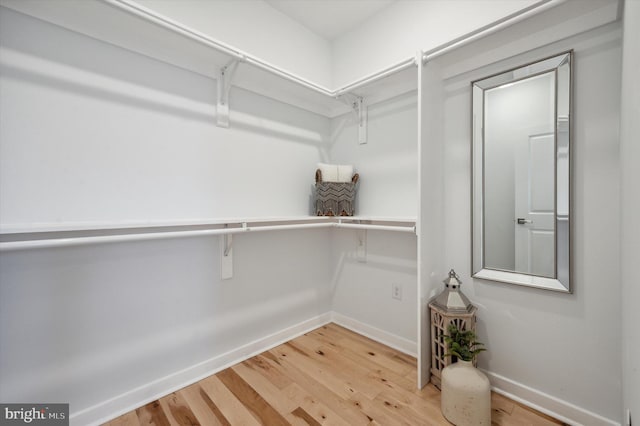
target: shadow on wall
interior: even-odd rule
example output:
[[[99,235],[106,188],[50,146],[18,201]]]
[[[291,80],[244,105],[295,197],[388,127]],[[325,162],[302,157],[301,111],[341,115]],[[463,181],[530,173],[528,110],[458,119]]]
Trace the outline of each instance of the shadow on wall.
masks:
[[[416,109],[416,90],[411,91],[367,106],[367,119],[371,122],[379,119],[392,117],[397,114]],[[321,150],[321,158],[326,162],[330,162],[330,152],[346,131],[352,132],[354,136],[350,136],[356,144],[357,142],[357,119],[353,111],[332,119],[332,130],[327,139],[324,143]]]
[[[216,83],[215,79],[103,42],[70,31],[3,8],[0,16],[3,53],[1,67],[2,77],[9,78],[119,104],[126,104],[136,108],[215,125]],[[324,143],[324,134],[328,133],[329,121],[320,124],[317,115],[235,87],[231,91],[231,127],[267,137],[271,136],[291,142],[315,145]],[[15,37],[26,32],[31,37]]]

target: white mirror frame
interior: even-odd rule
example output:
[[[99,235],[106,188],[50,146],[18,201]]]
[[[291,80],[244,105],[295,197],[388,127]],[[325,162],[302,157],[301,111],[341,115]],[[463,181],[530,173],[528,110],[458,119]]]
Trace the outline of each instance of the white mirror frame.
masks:
[[[571,259],[570,245],[571,237],[571,160],[572,130],[571,121],[573,102],[572,90],[573,72],[573,51],[569,51],[546,58],[481,79],[472,82],[472,182],[471,186],[472,226],[472,276],[477,278],[570,293]],[[554,71],[556,82],[555,105],[556,126],[555,131],[555,271],[554,277],[550,278],[511,271],[488,268],[485,264],[484,233],[484,192],[485,188],[484,171],[484,91],[535,76]],[[559,94],[568,100],[568,115],[558,116],[558,104]],[[559,71],[568,72],[568,79],[558,79]],[[559,138],[559,134],[567,136]]]

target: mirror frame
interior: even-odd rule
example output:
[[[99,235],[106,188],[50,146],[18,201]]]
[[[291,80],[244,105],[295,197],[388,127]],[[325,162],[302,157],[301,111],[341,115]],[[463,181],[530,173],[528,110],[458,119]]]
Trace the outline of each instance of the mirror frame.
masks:
[[[573,49],[492,75],[471,82],[471,133],[472,137],[471,178],[471,221],[472,277],[568,293],[572,292],[570,277],[572,260],[571,249],[572,173],[571,156],[573,133],[572,125],[573,107]],[[550,72],[554,72],[556,82],[554,111],[555,119],[555,195],[554,211],[555,219],[555,273],[552,278],[505,270],[485,267],[484,228],[484,192],[485,188],[484,171],[484,91]],[[561,89],[568,99],[568,116],[558,117],[558,94]],[[561,66],[568,64],[568,79],[566,87],[559,87],[558,73]],[[560,128],[567,133],[566,140],[559,140],[558,135]],[[565,211],[558,212],[559,200]]]

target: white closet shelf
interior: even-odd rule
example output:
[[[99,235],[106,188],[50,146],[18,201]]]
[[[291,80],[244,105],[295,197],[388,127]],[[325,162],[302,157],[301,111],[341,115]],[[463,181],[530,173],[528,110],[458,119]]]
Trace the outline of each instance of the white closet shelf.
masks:
[[[221,69],[234,61],[241,63],[231,81],[232,86],[240,88],[328,117],[350,111],[344,103],[334,97],[331,90],[288,71],[277,67],[257,57],[250,55],[187,26],[156,13],[129,0],[88,0],[68,2],[29,0],[3,0],[1,6],[90,37],[216,80]],[[233,92],[230,105],[233,109]]]
[[[411,233],[415,235],[416,229],[416,218],[333,217],[303,216],[305,217],[278,217],[242,219],[219,219],[203,221],[190,221],[144,224],[140,222],[102,225],[79,226],[74,228],[70,225],[50,225],[46,227],[6,227],[0,235],[0,251],[10,251],[30,249],[85,245],[178,238],[218,235],[225,235],[252,232],[310,229],[317,228],[340,228],[364,230],[372,230]]]
[[[135,228],[148,229],[175,227],[183,228],[201,226],[209,226],[213,227],[228,224],[255,223],[270,222],[268,223],[287,222],[300,222],[316,220],[322,220],[325,218],[310,216],[262,216],[260,217],[234,217],[206,218],[183,220],[161,221],[144,221],[78,222],[46,223],[39,223],[4,225],[0,225],[0,235],[4,236],[8,234],[43,233],[55,232],[78,231],[130,230]]]
[[[131,0],[88,0],[66,3],[31,0],[3,0],[1,5],[17,12],[49,22],[67,29],[214,79],[218,79],[220,70],[236,61],[240,64],[230,80],[231,85],[331,118],[351,112],[351,107],[339,97],[349,94],[366,99],[368,105],[417,89],[417,79],[415,75],[415,58],[409,58],[336,89],[330,89],[212,38],[205,34],[144,7]]]
[[[220,70],[235,61],[249,66],[239,66],[232,79],[232,85],[332,118],[350,111],[350,107],[338,98],[348,93],[366,99],[365,103],[369,105],[417,89],[417,78],[406,77],[415,72],[415,66],[420,59],[412,56],[336,89],[330,89],[219,41],[206,34],[166,17],[131,0],[86,0],[66,3],[31,0],[2,0],[2,6],[146,56],[213,78],[218,79]],[[502,19],[423,53],[421,60],[425,61],[562,3],[567,0],[540,0],[532,5]]]

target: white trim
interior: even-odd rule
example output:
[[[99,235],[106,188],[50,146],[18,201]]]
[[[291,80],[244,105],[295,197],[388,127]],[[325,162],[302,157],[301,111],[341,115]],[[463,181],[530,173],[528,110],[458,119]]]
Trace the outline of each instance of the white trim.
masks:
[[[333,311],[331,314],[331,320],[336,324],[362,335],[392,348],[416,358],[417,350],[417,343],[415,342],[380,329]]]
[[[332,316],[331,311],[315,317],[256,340],[231,351],[219,355],[156,380],[70,415],[70,425],[99,425],[175,391],[190,385],[222,370],[295,338],[301,335],[331,322]]]
[[[507,271],[490,269],[484,268],[474,273],[473,278],[485,279],[486,280],[503,282],[525,286],[544,289],[566,293],[570,292],[566,286],[559,280],[555,278],[549,278],[541,276],[529,275]]]
[[[293,339],[301,335],[332,322],[411,356],[416,356],[417,343],[339,313],[331,311],[301,322],[228,352],[224,353],[131,390],[78,412],[70,414],[70,425],[99,425],[175,391],[183,388],[231,366]],[[596,424],[614,426],[621,426],[618,423],[565,401],[490,371],[484,371],[491,381],[493,391],[566,423],[575,426]]]
[[[488,377],[492,386],[492,390],[511,399],[568,424],[577,426],[582,425],[601,425],[620,426],[620,423],[604,417],[568,402],[492,372],[483,370]]]

